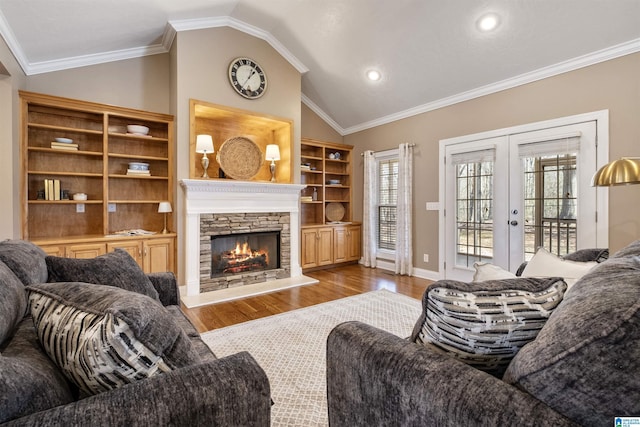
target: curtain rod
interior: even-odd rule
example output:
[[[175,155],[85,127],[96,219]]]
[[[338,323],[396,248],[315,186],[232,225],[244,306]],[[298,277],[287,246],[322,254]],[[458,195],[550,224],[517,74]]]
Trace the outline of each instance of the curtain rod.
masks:
[[[417,145],[414,143],[409,143],[409,146],[413,147]],[[364,156],[364,152],[359,154],[362,156]],[[374,154],[378,152],[374,151],[373,154],[374,152]],[[386,150],[380,150],[383,151],[388,151]]]

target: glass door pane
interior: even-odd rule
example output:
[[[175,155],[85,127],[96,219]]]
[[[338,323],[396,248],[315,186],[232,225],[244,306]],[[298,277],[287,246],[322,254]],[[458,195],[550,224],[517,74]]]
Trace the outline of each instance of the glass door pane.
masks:
[[[494,162],[490,161],[456,164],[456,264],[460,266],[472,267],[474,262],[481,261],[489,262],[493,257],[494,236],[493,231],[493,180]]]

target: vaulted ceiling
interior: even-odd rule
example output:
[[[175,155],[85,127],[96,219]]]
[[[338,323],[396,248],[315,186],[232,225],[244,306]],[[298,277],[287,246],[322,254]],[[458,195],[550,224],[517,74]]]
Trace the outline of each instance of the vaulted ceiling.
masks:
[[[302,85],[303,101],[343,135],[425,111],[624,55],[640,51],[640,0],[255,0],[0,0],[0,32],[27,75],[164,52],[168,51],[176,31],[197,28],[230,26],[264,39],[282,54],[303,74]],[[498,24],[494,31],[482,32],[477,25],[478,20],[487,13],[497,14]],[[365,73],[373,69],[382,73],[379,81],[369,81]]]

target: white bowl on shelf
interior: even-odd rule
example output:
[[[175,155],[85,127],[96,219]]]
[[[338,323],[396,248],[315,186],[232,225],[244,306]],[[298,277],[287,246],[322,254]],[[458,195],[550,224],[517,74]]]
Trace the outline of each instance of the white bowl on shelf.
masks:
[[[75,193],[73,196],[73,200],[80,201],[86,201],[87,199],[87,194],[83,193]]]
[[[129,133],[141,135],[147,135],[149,131],[149,128],[145,126],[141,125],[127,125],[127,132]]]
[[[69,138],[57,137],[55,139],[56,142],[63,143],[72,143],[73,141],[73,140]]]
[[[149,163],[137,162],[130,162],[128,165],[128,169],[132,170],[141,171],[148,171],[149,169]]]

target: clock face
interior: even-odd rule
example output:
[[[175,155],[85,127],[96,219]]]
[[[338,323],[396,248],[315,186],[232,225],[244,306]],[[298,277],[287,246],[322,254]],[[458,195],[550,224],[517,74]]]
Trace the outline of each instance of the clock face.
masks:
[[[261,67],[254,61],[248,58],[241,57],[232,61],[229,67],[229,78],[232,86],[238,94],[248,99],[255,99],[260,97],[265,93],[267,85],[267,80],[266,75]]]

